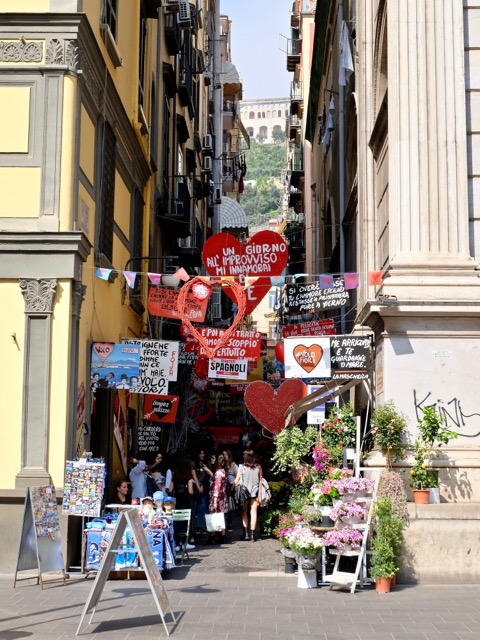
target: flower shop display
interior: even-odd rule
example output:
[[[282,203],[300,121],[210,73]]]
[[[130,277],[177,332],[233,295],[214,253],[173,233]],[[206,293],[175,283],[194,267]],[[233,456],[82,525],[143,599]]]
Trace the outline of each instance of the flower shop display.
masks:
[[[344,528],[340,529],[334,529],[325,533],[322,538],[323,544],[325,546],[331,546],[336,548],[340,551],[344,551],[348,550],[347,547],[351,547],[352,550],[359,550],[363,539],[363,531],[357,529]]]
[[[314,558],[320,554],[323,546],[321,537],[317,536],[309,527],[301,524],[298,524],[289,529],[285,536],[287,539],[289,547],[301,557]]]
[[[392,505],[393,514],[406,525],[409,523],[409,517],[407,505],[407,498],[404,481],[402,474],[387,468],[381,472],[377,494],[378,500],[385,498],[390,498]]]
[[[341,407],[334,406],[330,411],[329,415],[321,429],[322,441],[328,449],[331,457],[331,462],[336,465],[342,465],[344,457],[344,448],[355,448],[356,442],[356,423],[352,403],[348,402]]]
[[[448,429],[443,419],[434,407],[423,407],[423,418],[418,422],[418,433],[413,445],[413,452],[414,462],[410,474],[409,482],[414,494],[414,499],[417,504],[428,503],[430,488],[438,487],[438,479],[437,474],[432,468],[432,457],[439,454],[433,450],[447,444],[452,439],[457,438],[458,434]]]
[[[276,449],[272,459],[274,463],[273,471],[289,471],[292,467],[294,468],[302,466],[302,459],[310,453],[311,449],[318,439],[318,430],[312,426],[308,426],[304,431],[297,425],[285,427],[276,437]]]
[[[367,509],[366,504],[361,502],[346,502],[340,501],[337,505],[333,507],[329,515],[330,519],[338,524],[340,523],[345,526],[355,524],[359,524],[365,521]]]
[[[374,443],[385,457],[386,461],[386,467],[391,468],[393,462],[403,459],[405,455],[405,446],[407,422],[406,416],[398,411],[392,401],[388,401],[387,403],[377,406],[373,413],[370,425]]]

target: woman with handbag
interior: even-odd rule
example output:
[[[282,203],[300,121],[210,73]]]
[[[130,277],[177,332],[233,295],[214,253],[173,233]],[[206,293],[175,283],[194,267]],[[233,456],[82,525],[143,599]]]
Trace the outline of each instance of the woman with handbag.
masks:
[[[256,459],[254,452],[250,450],[246,450],[243,454],[243,463],[239,466],[235,482],[235,486],[239,486],[244,494],[243,500],[240,498],[240,505],[242,510],[243,540],[249,540],[256,541],[257,510],[262,498],[262,470]],[[250,521],[250,532],[249,529],[249,519]]]
[[[209,514],[215,514],[220,513],[224,515],[228,512],[227,481],[226,462],[224,456],[220,454],[216,459],[216,468],[211,482],[210,491]],[[220,533],[220,543],[225,542],[226,537],[225,530],[225,515],[223,521],[223,527],[219,532],[211,531],[206,544],[215,544],[216,540],[216,533]]]

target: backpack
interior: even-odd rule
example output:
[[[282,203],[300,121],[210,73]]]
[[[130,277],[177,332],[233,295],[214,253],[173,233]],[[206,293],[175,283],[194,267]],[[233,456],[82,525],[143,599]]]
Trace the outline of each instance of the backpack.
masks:
[[[271,497],[271,492],[270,488],[266,479],[262,477],[261,483],[262,489],[262,499],[260,503],[260,507],[267,507],[270,502],[272,495]]]

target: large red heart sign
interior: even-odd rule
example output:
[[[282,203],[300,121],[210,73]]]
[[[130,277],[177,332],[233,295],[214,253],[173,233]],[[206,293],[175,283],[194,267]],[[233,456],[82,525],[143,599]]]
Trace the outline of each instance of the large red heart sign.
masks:
[[[271,288],[270,277],[281,275],[288,261],[288,246],[282,236],[270,230],[264,230],[253,235],[245,244],[240,242],[232,235],[224,232],[215,234],[205,242],[202,252],[202,259],[208,273],[213,276],[234,276],[243,284],[246,276],[259,279],[246,288],[247,296],[246,315],[250,314]],[[233,292],[226,292],[233,300]]]
[[[268,383],[261,381],[256,381],[249,384],[245,392],[244,398],[246,406],[251,415],[264,427],[274,434],[278,434],[286,425],[285,413],[291,405],[308,395],[308,390],[307,385],[298,379],[289,379],[282,383],[276,392]]]

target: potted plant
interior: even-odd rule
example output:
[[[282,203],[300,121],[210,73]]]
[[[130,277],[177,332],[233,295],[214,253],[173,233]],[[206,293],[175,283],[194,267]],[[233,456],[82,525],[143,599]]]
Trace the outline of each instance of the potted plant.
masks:
[[[436,473],[432,468],[432,457],[434,454],[434,448],[439,448],[443,445],[447,445],[450,440],[458,437],[457,433],[448,429],[442,417],[434,407],[423,407],[423,418],[418,422],[418,433],[413,445],[414,463],[410,472],[410,485],[413,489],[414,499],[417,504],[428,504],[430,489],[438,486],[438,478]]]
[[[409,518],[404,480],[401,474],[391,469],[386,468],[381,472],[377,493],[377,500],[385,498],[389,498],[391,502],[393,514],[406,525],[409,521]]]
[[[341,501],[333,508],[330,514],[330,519],[337,523],[337,528],[339,521],[344,526],[361,523],[365,520],[366,512],[366,507],[364,503],[360,502],[345,502]]]
[[[339,466],[343,465],[344,455],[344,449],[356,446],[356,423],[352,403],[348,402],[341,407],[334,406],[330,411],[329,415],[321,429],[322,441],[329,450],[331,458],[331,462],[335,465]]]
[[[374,442],[386,459],[386,467],[391,468],[393,462],[397,461],[404,458],[404,450],[406,435],[407,418],[395,408],[393,401],[388,401],[387,403],[377,406],[373,413],[371,421],[371,432]]]
[[[371,577],[376,579],[377,589],[380,592],[386,592],[390,590],[390,583],[398,570],[398,566],[401,553],[403,546],[403,522],[394,515],[392,502],[390,498],[384,498],[378,500],[375,506],[375,519],[370,571]]]
[[[276,448],[272,459],[274,463],[272,471],[289,471],[293,468],[302,467],[302,458],[308,455],[318,438],[318,431],[316,427],[308,426],[304,431],[298,425],[293,425],[285,428],[276,436]]]

